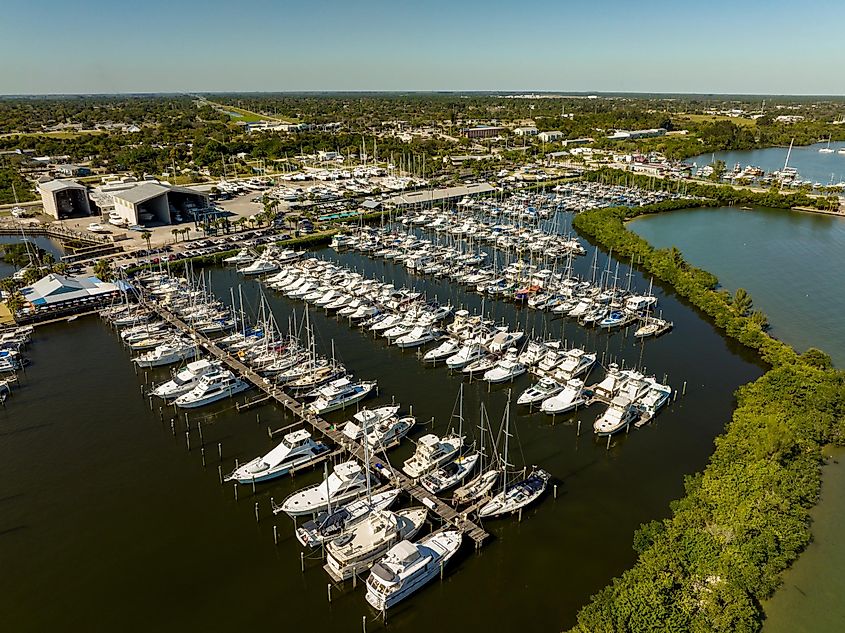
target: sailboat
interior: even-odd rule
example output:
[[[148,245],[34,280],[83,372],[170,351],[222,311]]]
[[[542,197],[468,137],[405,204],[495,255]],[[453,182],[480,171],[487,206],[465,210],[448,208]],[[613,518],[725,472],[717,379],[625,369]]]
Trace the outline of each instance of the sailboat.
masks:
[[[819,149],[818,152],[824,154],[830,154],[834,153],[834,149],[830,148],[831,139],[831,135],[829,135],[829,136],[826,147],[822,148]]]
[[[481,472],[469,482],[454,491],[452,499],[455,504],[468,504],[482,498],[492,490],[501,477],[503,470],[500,465],[495,446],[491,441],[493,457],[485,470],[484,468],[485,452],[485,432],[492,434],[484,403],[482,401],[479,426],[480,432],[480,448],[479,453],[482,464],[480,468]]]
[[[514,513],[538,499],[545,490],[550,476],[545,470],[534,467],[529,475],[521,480],[509,485],[507,468],[512,465],[507,462],[508,456],[508,443],[511,436],[509,427],[510,409],[510,393],[505,416],[504,441],[504,460],[503,464],[504,474],[501,491],[480,508],[478,513],[480,518],[486,518]]]

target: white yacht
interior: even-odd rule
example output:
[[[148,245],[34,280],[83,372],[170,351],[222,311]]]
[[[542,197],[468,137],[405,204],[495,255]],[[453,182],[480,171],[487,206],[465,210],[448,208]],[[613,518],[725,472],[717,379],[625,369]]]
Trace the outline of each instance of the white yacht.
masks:
[[[372,409],[364,409],[353,415],[353,420],[348,421],[344,426],[342,431],[345,436],[354,441],[362,440],[363,436],[381,422],[394,417],[398,411],[400,407],[399,405],[389,405]]]
[[[423,357],[423,362],[428,362],[435,363],[440,360],[443,360],[457,353],[460,348],[460,345],[456,339],[448,338],[439,345],[425,353]]]
[[[219,370],[202,376],[198,384],[190,391],[178,397],[174,402],[179,408],[197,408],[220,400],[247,390],[252,386],[247,382],[238,378],[229,370]]]
[[[387,552],[391,546],[402,540],[413,538],[425,522],[428,510],[424,507],[414,507],[394,512],[387,510],[374,511],[347,533],[332,541],[327,546],[327,562],[324,568],[333,580],[340,582],[348,579],[367,570]]]
[[[247,484],[263,482],[285,475],[293,468],[302,466],[316,459],[329,449],[323,444],[313,440],[310,433],[303,428],[285,435],[280,443],[266,455],[256,458],[247,463],[240,466],[224,480],[229,481],[234,480],[242,484]]]
[[[222,262],[229,264],[248,264],[254,261],[257,257],[247,248],[243,248],[235,255],[224,258]]]
[[[367,581],[366,601],[376,609],[384,611],[412,594],[441,573],[442,567],[459,550],[462,540],[462,532],[452,529],[437,531],[425,537],[417,545],[405,539],[393,546],[384,558],[374,565]]]
[[[566,382],[564,388],[556,394],[542,402],[541,409],[544,413],[551,415],[560,414],[576,409],[586,402],[584,394],[584,383],[582,379],[575,378]]]
[[[596,361],[596,353],[588,353],[579,348],[574,348],[564,352],[563,356],[554,371],[554,376],[558,382],[564,383],[571,379],[576,378],[588,372],[592,367]]]
[[[176,398],[181,395],[190,391],[197,386],[202,376],[220,370],[221,366],[219,362],[214,362],[206,359],[202,359],[188,363],[182,370],[174,373],[172,379],[157,386],[151,391],[152,395],[162,398],[166,400]]]
[[[600,436],[606,436],[611,435],[623,429],[627,426],[639,420],[641,413],[634,401],[621,394],[614,397],[607,409],[598,417],[594,423],[594,432]]]
[[[485,381],[494,384],[510,381],[523,374],[527,371],[526,366],[519,362],[516,348],[511,348],[505,356],[499,360],[492,368],[485,372],[483,377]]]
[[[239,273],[249,276],[259,275],[274,272],[279,270],[279,264],[274,260],[269,259],[265,257],[260,257],[246,266],[238,269]]]
[[[597,397],[607,400],[611,399],[616,395],[629,379],[629,376],[619,368],[618,364],[612,363],[608,367],[605,378],[600,382],[592,386],[593,391]]]
[[[498,482],[503,472],[501,468],[493,467],[480,473],[469,482],[454,491],[452,500],[456,504],[468,504],[480,499],[490,493]]]
[[[517,344],[521,341],[524,336],[524,332],[520,331],[513,332],[507,331],[500,331],[495,334],[488,346],[489,351],[493,353],[500,353]]]
[[[461,369],[478,359],[486,356],[488,352],[480,342],[473,340],[464,344],[459,351],[446,359],[446,364],[449,369]]]
[[[421,346],[435,340],[440,336],[440,332],[431,326],[416,326],[410,332],[395,339],[394,343],[401,348],[412,348]]]
[[[366,437],[370,450],[377,451],[391,447],[405,436],[415,424],[416,420],[414,416],[394,417],[383,420],[371,427],[368,426],[369,430]]]
[[[190,340],[177,338],[161,344],[157,346],[153,349],[133,359],[136,364],[141,368],[149,368],[162,366],[179,362],[189,359],[194,358],[198,355],[198,350],[196,344]]]
[[[332,395],[322,395],[306,407],[312,412],[319,415],[347,407],[362,400],[375,390],[377,385],[377,381],[362,381],[357,383],[347,385],[336,393]]]
[[[524,479],[510,486],[505,485],[504,489],[478,510],[479,517],[486,518],[514,513],[538,499],[545,490],[550,476],[546,471],[536,468]]]
[[[434,495],[437,495],[449,489],[463,481],[474,469],[480,458],[480,453],[475,452],[458,457],[436,470],[423,477],[420,482],[423,487]]]
[[[640,397],[637,403],[642,412],[642,420],[650,420],[668,402],[672,394],[672,387],[658,383],[654,378],[649,377],[645,379],[648,385],[647,391]]]
[[[362,497],[338,507],[318,513],[314,519],[307,521],[296,529],[295,533],[298,541],[304,546],[314,548],[327,543],[345,533],[363,520],[372,512],[389,508],[396,500],[401,493],[401,489],[389,489],[379,493],[372,494],[370,498]],[[275,515],[282,511],[281,507],[275,506],[273,510]]]
[[[451,434],[441,439],[433,434],[426,434],[419,439],[416,450],[413,456],[404,462],[402,470],[413,479],[423,476],[450,460],[460,451],[464,438],[455,434]]]
[[[543,377],[534,385],[533,385],[521,393],[517,400],[517,405],[526,405],[531,406],[542,402],[558,394],[564,389],[564,385],[548,377]]]
[[[290,495],[282,502],[281,509],[291,517],[315,514],[324,510],[332,503],[342,504],[363,494],[367,489],[367,472],[357,461],[351,460],[337,465],[329,476],[321,483],[305,488]]]

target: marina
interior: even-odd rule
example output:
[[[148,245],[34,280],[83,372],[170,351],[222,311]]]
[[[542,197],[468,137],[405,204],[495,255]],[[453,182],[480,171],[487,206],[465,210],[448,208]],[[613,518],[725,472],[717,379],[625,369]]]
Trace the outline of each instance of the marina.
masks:
[[[519,526],[520,531],[536,531],[528,526],[535,525],[541,526],[562,520],[560,513],[576,512],[580,504],[578,500],[584,495],[595,495],[594,484],[588,484],[596,475],[576,475],[579,452],[571,453],[567,450],[560,454],[560,448],[570,445],[576,447],[578,438],[574,419],[564,420],[559,415],[557,425],[548,424],[550,419],[540,413],[520,413],[515,409],[514,422],[517,426],[523,450],[532,456],[527,463],[540,463],[559,480],[566,481],[566,493],[562,499],[554,500],[550,490],[547,497],[548,501],[529,507],[529,514],[536,513],[528,522],[519,523],[515,518],[511,521],[497,522],[491,525],[496,537],[491,540],[484,539],[488,544],[483,551],[497,552],[493,557],[488,559],[487,554],[476,560],[466,560],[459,556],[456,564],[450,564],[449,585],[452,591],[461,591],[454,587],[476,582],[476,574],[484,574],[487,566],[483,561],[494,561],[505,555],[505,560],[510,560],[509,565],[517,565],[520,569],[523,565],[504,552],[513,550],[514,554],[520,549],[513,541],[505,548],[496,544],[500,537]],[[324,337],[329,337],[339,342],[336,347],[342,351],[344,364],[355,369],[357,374],[378,379],[380,391],[384,393],[394,393],[398,400],[414,403],[414,414],[418,420],[439,419],[441,424],[449,418],[449,409],[453,409],[454,397],[458,384],[442,367],[433,371],[420,361],[411,350],[403,352],[398,346],[375,345],[372,336],[358,330],[349,328],[345,319],[328,318],[321,310],[313,309],[310,318],[315,322],[317,331]],[[583,329],[576,323],[563,319],[547,321],[548,313],[527,309],[514,303],[487,300],[485,311],[491,319],[499,320],[503,317],[518,325],[521,331],[547,332],[545,335],[569,339],[572,345],[605,351],[606,356],[612,353],[627,357],[629,363],[633,364],[637,355],[637,346],[619,345],[624,338],[622,330],[608,331],[599,328],[593,329]],[[692,430],[692,437],[698,437],[697,429],[706,433],[705,429],[710,428],[710,433],[718,432],[718,426],[714,426],[709,416],[710,426],[695,421],[696,417],[690,409],[697,398],[704,396],[692,389],[680,402],[690,403],[683,407],[683,422],[678,419],[676,424],[670,422],[680,413],[673,414],[672,409],[665,413],[667,424],[661,424],[660,433],[650,435],[647,442],[623,442],[625,449],[618,453],[616,447],[608,453],[614,456],[613,461],[615,465],[612,470],[601,469],[602,488],[618,477],[629,477],[633,475],[624,467],[618,471],[620,458],[624,462],[633,459],[631,466],[638,460],[637,456],[641,454],[643,458],[654,450],[660,450],[659,445],[665,442],[672,442],[674,454],[681,448],[681,454],[697,453],[700,460],[707,456],[706,449],[700,445],[700,439],[690,443],[689,435]],[[254,439],[260,439],[262,434],[253,432],[253,442],[245,444],[235,441],[231,431],[227,433],[222,430],[226,426],[233,429],[244,425],[243,417],[247,418],[251,415],[260,416],[262,420],[269,420],[268,406],[272,402],[283,411],[287,411],[287,422],[271,424],[272,429],[288,424],[299,418],[294,412],[276,399],[265,400],[250,408],[250,413],[236,413],[235,407],[222,403],[210,406],[215,412],[209,420],[205,417],[209,415],[200,408],[204,438],[206,459],[212,472],[214,468],[210,453],[214,450],[214,442],[222,440],[224,455],[232,455],[231,450],[237,451],[242,463],[246,463],[256,455],[266,453],[267,450],[255,445]],[[403,266],[370,259],[351,253],[332,255],[340,261],[354,261],[359,269],[366,268],[371,276],[379,271],[378,275],[390,273],[398,285],[415,286],[427,296],[439,295],[442,304],[449,303],[457,307],[463,303],[468,311],[480,311],[484,299],[479,295],[466,291],[443,280],[435,278],[420,278],[413,275]],[[264,517],[273,517],[268,507],[269,497],[273,496],[280,501],[302,487],[302,483],[318,483],[323,479],[318,466],[311,471],[306,470],[296,475],[294,479],[279,479],[280,484],[274,484],[272,490],[265,491],[257,490],[256,495],[262,507],[260,514],[262,518],[260,524],[265,535],[261,540],[273,547],[273,537],[267,533],[271,530]],[[252,298],[253,311],[258,312],[258,304],[255,300],[259,282],[252,280],[246,280],[231,269],[213,269],[210,281],[206,282],[210,288],[217,289],[218,296],[225,297],[230,294],[229,288],[243,284],[244,294]],[[506,403],[503,399],[505,395],[505,391],[497,390],[487,394],[487,383],[474,381],[465,388],[466,403],[465,408],[467,419],[476,419],[467,412],[477,410],[481,401],[486,403],[490,411],[501,411]],[[440,601],[437,597],[440,592],[430,589],[415,593],[412,600],[403,601],[399,606],[392,608],[389,618],[394,622],[400,621],[419,609],[437,609],[436,603]],[[442,406],[432,408],[433,403],[419,400],[408,392],[408,379],[413,382],[427,385],[426,390],[434,392],[451,392],[446,405],[441,398]],[[294,310],[301,311],[303,303],[298,299],[278,298],[271,291],[266,300],[280,319],[288,319]],[[660,367],[677,375],[676,381],[680,383],[687,379],[691,383],[696,380],[693,375],[685,374],[678,368],[672,369],[672,363],[669,356],[659,361],[646,355],[642,360],[650,366]],[[354,612],[361,613],[362,607],[366,615],[365,601],[360,599],[347,603],[334,615],[347,623]],[[660,507],[666,494],[677,494],[672,487],[650,486],[649,491],[644,497],[653,499],[654,507]],[[650,503],[645,502],[645,507],[638,505],[637,511],[625,510],[625,519],[617,521],[620,531],[637,520],[637,516],[644,516]],[[102,326],[89,320],[80,321],[65,325],[59,324],[41,327],[38,331],[49,331],[56,328],[82,328],[89,331],[92,325],[102,332]],[[297,559],[299,555],[297,548],[282,547],[281,541],[277,547],[288,552],[287,556],[288,564],[282,564],[295,576],[299,575]],[[253,509],[250,500],[250,484],[241,493],[241,499],[238,503],[244,508],[244,512],[238,513],[244,518],[250,517],[254,525]],[[306,592],[306,600],[325,604],[325,581],[321,590],[315,577],[311,584],[317,586]],[[192,437],[192,452],[196,460],[189,460],[190,464],[201,458],[196,454],[199,444],[197,424],[192,423],[190,433]],[[158,415],[155,410],[150,410],[147,401],[138,399],[139,403],[142,407],[134,415],[148,416],[158,421]],[[401,465],[402,461],[410,456],[411,446],[405,446],[404,451],[400,445],[395,458],[391,456],[391,462],[396,465]],[[673,300],[660,296],[662,306],[672,312],[673,320],[677,321],[678,315],[683,313],[683,308],[679,306],[671,310],[664,302],[669,301],[669,305],[673,305]],[[647,342],[642,351],[656,351],[665,346],[664,339]],[[514,386],[514,402],[519,391],[530,386],[529,378],[522,376]],[[683,460],[673,460],[674,467],[684,471],[688,468],[694,468],[694,463],[685,457]],[[575,592],[583,597],[573,597],[571,603],[574,604],[588,595],[589,589],[583,587]],[[613,546],[609,551],[631,551],[622,539],[617,548]],[[30,376],[37,370],[43,371],[46,367],[36,359],[35,365],[29,370]],[[684,319],[684,328],[696,329],[698,321],[693,316],[688,324]],[[164,420],[162,438],[171,436],[167,420]],[[570,558],[578,556],[570,551],[568,547],[564,547],[560,554]],[[223,499],[228,498],[228,504],[233,502],[231,488],[224,497],[213,504],[217,506]],[[602,455],[607,451],[603,442],[593,447]],[[729,408],[731,387],[724,391],[726,395],[724,406]],[[417,492],[423,499],[432,496],[420,486]],[[205,484],[199,484],[206,487],[216,478],[216,474],[208,473],[209,477]],[[240,397],[249,401],[257,398],[253,389],[252,396],[248,393]],[[394,370],[385,374],[383,369],[386,360]],[[335,436],[339,442],[345,442],[349,439],[340,436],[339,426]],[[286,530],[283,520],[277,527],[281,536]],[[29,395],[24,389],[21,394],[21,402],[20,406],[24,406],[25,397]],[[706,329],[699,334],[706,345],[707,336]],[[741,361],[739,366],[747,366],[747,371],[757,371],[752,365],[744,365]],[[699,337],[689,339],[685,336],[679,340],[691,342]],[[616,559],[618,564],[624,564],[625,556]],[[559,446],[550,454],[547,449],[554,445]],[[350,357],[348,349],[360,350]],[[177,436],[184,433],[183,426],[179,426]],[[641,489],[640,502],[644,502],[643,493],[646,489]],[[587,431],[586,423],[590,418],[586,416],[583,432]],[[272,444],[277,444],[281,438],[277,435]],[[513,573],[525,573],[524,569],[517,571],[515,566]],[[163,375],[157,382],[167,382],[161,378],[172,378]],[[195,481],[195,477],[187,477],[186,482]],[[582,533],[579,539],[583,543],[586,533]],[[448,602],[443,602],[440,608],[447,608]],[[593,450],[588,450],[582,457],[587,457]],[[333,253],[327,250],[322,252],[324,256]],[[232,448],[233,441],[235,447],[240,445],[248,448]],[[338,609],[337,598],[332,609]],[[444,504],[445,510],[451,510],[451,506]],[[307,572],[306,577],[313,577],[312,572]],[[541,446],[549,447],[538,453]],[[584,265],[588,268],[590,262],[583,261]],[[263,433],[264,441],[266,447],[266,433]],[[660,295],[659,289],[655,289],[655,294]],[[571,438],[562,443],[563,437]],[[506,617],[502,611],[498,617]],[[245,370],[235,365],[240,372]],[[642,280],[637,280],[637,284],[643,284]],[[196,415],[190,413],[189,420]],[[597,574],[596,586],[600,581]],[[535,438],[533,442],[527,439],[531,437]],[[524,601],[527,597],[523,596],[519,599]],[[550,459],[551,454],[559,455]],[[129,377],[133,375],[129,367]],[[177,446],[179,442],[174,442],[173,447]],[[581,442],[585,439],[582,432]],[[183,440],[182,447],[183,452],[185,447]],[[558,495],[564,492],[558,489]],[[606,530],[599,530],[600,535]],[[718,386],[710,386],[718,390]],[[232,420],[225,425],[227,419]],[[165,450],[165,454],[173,452]],[[262,377],[255,380],[263,381]],[[325,573],[319,568],[320,574]],[[616,341],[611,346],[610,341]],[[232,413],[226,413],[230,408]],[[196,487],[196,482],[190,486]],[[447,498],[452,494],[447,492]],[[561,502],[566,498],[566,504]],[[627,507],[624,503],[621,509]],[[543,518],[548,513],[548,519]],[[90,331],[89,336],[95,334]],[[226,433],[224,437],[219,433]],[[306,569],[309,564],[306,560]],[[165,370],[152,370],[161,372]],[[224,422],[224,427],[219,426]],[[250,443],[254,448],[249,448]],[[465,575],[469,576],[464,580]]]

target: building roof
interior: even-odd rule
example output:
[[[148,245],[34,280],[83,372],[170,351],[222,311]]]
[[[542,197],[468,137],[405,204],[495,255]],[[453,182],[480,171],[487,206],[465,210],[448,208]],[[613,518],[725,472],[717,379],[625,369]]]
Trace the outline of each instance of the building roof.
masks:
[[[86,190],[85,186],[73,180],[63,180],[58,179],[38,184],[40,190],[43,192],[56,192],[68,189],[75,189]]]
[[[407,193],[392,198],[388,201],[397,205],[408,205],[445,200],[495,191],[495,187],[487,183],[474,183],[472,184],[441,189],[419,191]]]
[[[131,204],[139,204],[165,193],[169,192],[169,188],[157,183],[148,182],[141,183],[134,187],[121,191],[115,192],[111,195],[116,199],[120,199]]]
[[[173,192],[206,196],[205,193],[188,188],[182,187],[176,187],[153,182],[142,182],[130,188],[112,193],[113,198],[118,198],[131,204],[140,204],[165,193]]]
[[[115,284],[103,282],[96,277],[71,277],[51,273],[21,291],[25,299],[35,306],[44,306],[93,297],[118,291],[118,288]]]

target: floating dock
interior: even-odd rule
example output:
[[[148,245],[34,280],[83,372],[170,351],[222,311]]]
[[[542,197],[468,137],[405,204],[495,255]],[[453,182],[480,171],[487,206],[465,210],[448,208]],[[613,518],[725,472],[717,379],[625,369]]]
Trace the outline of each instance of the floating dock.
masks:
[[[348,452],[362,463],[366,463],[364,447],[357,442],[350,440],[333,425],[307,410],[305,406],[284,392],[281,388],[262,376],[218,346],[209,337],[194,330],[189,325],[155,302],[145,301],[146,305],[163,319],[179,330],[189,335],[213,357],[225,363],[232,371],[258,388],[264,394],[246,404],[247,409],[252,403],[273,400],[328,438],[338,447]],[[476,548],[480,548],[489,535],[481,526],[469,519],[469,515],[475,507],[460,512],[423,488],[398,470],[385,465],[377,456],[370,455],[370,465],[374,472],[389,472],[390,481],[441,519],[468,536],[474,541]]]

